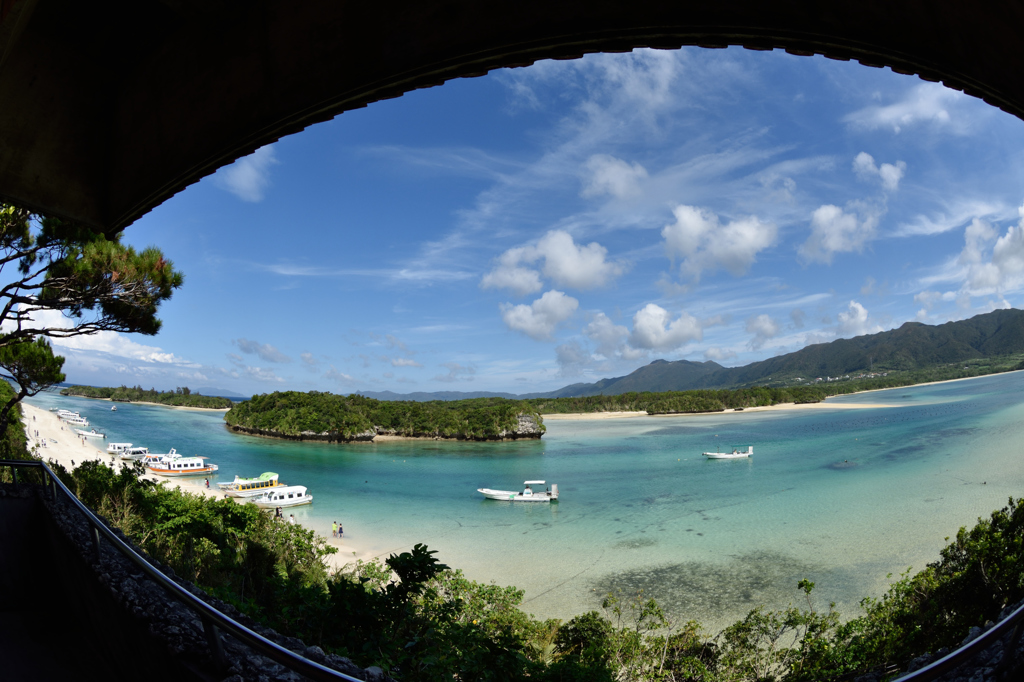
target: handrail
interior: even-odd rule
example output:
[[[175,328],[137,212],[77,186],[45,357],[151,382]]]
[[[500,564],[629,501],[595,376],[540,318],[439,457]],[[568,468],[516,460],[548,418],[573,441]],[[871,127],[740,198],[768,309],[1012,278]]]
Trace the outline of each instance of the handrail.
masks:
[[[94,542],[98,540],[97,532],[161,586],[186,605],[199,613],[206,629],[209,624],[214,626],[206,631],[214,657],[219,657],[220,642],[216,627],[222,628],[274,661],[312,680],[330,682],[341,680],[348,682],[364,682],[359,679],[319,664],[295,653],[273,642],[234,620],[197,597],[170,579],[116,535],[70,491],[44,462],[31,460],[0,460],[0,465],[14,468],[39,468],[45,471],[52,483],[54,492],[59,488],[79,510],[93,528]]]
[[[55,492],[59,488],[84,515],[92,527],[166,590],[200,613],[205,627],[208,619],[273,660],[313,680],[359,682],[363,681],[309,660],[265,638],[222,613],[172,581],[114,533],[66,487],[44,462],[25,460],[0,460],[0,466],[42,468],[52,480]],[[995,640],[1008,632],[1011,626],[1024,625],[1024,603],[1008,616],[973,640],[931,664],[895,679],[894,682],[930,682],[963,664]],[[207,637],[220,638],[216,633],[207,632]],[[219,651],[219,638],[212,647]],[[1004,656],[1011,656],[1013,651],[1007,651]]]
[[[991,644],[1009,630],[1010,626],[1019,625],[1024,612],[1024,603],[1014,611],[1014,612],[974,639],[942,658],[913,672],[895,679],[894,682],[929,682],[967,662],[974,655]],[[1009,657],[1014,653],[1012,649],[1004,652],[1004,657]],[[1003,665],[1007,663],[1008,659],[1004,658]]]

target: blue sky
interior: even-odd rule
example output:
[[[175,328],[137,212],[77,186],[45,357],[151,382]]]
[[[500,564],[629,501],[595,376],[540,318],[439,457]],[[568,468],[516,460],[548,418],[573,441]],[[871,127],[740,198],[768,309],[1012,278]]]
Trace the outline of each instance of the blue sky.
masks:
[[[165,327],[157,337],[104,334],[57,343],[70,381],[97,385],[206,386],[247,394],[277,390],[372,391],[541,391],[626,373],[657,358],[743,364],[819,342],[889,329],[911,320],[940,323],[1024,302],[1024,122],[941,85],[855,64],[769,52],[692,49],[589,56],[460,80],[353,111],[268,146],[182,192],[127,229],[124,240],[137,246],[158,245],[186,276],[185,286],[160,310]]]

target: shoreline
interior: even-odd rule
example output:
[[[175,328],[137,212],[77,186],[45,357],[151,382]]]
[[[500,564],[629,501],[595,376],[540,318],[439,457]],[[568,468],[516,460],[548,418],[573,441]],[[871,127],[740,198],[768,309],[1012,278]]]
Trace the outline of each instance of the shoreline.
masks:
[[[564,413],[542,414],[542,418],[546,421],[576,420],[580,421],[593,420],[650,417],[659,418],[704,416],[737,413],[815,409],[878,409],[904,406],[900,404],[878,403],[859,403],[855,404],[827,403],[827,399],[885,391],[904,390],[911,388],[972,380],[1019,372],[1024,370],[1009,370],[1005,372],[998,372],[971,377],[965,377],[882,388],[865,390],[828,397],[817,403],[781,403],[769,406],[763,406],[708,412],[695,412],[660,414],[651,415],[645,411],[621,411],[578,413]]]
[[[56,414],[35,406],[22,402],[23,420],[30,451],[34,448],[34,454],[47,462],[55,462],[69,470],[86,461],[97,461],[113,467],[125,466],[121,459],[113,458],[90,439],[86,438],[84,443],[71,428],[60,421]],[[238,498],[226,498],[214,484],[208,489],[205,484],[205,477],[197,476],[193,478],[169,478],[151,474],[140,476],[169,488],[176,487],[183,492],[218,500],[233,499],[239,504]],[[378,556],[358,546],[347,544],[344,539],[324,537],[326,543],[339,551],[325,558],[331,571],[337,571],[358,560],[369,561]],[[39,445],[45,438],[46,447]],[[37,430],[40,437],[34,436]]]
[[[209,408],[190,406],[178,406],[146,401],[129,401],[121,404],[149,405],[162,407],[172,409],[192,411],[211,412],[227,412],[232,408]],[[74,398],[81,398],[100,401],[113,402],[111,398],[95,398],[90,396],[72,395],[63,396],[63,397]]]

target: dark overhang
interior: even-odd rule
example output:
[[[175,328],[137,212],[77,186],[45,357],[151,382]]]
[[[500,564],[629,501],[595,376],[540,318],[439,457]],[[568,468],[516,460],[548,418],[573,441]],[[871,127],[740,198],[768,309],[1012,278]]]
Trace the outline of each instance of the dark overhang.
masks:
[[[729,46],[849,59],[944,83],[1024,119],[1024,52],[1018,45],[1024,22],[1024,4],[902,0],[848,2],[736,0],[716,3],[677,0],[518,0],[514,2],[455,0],[438,2],[313,0],[0,0],[0,197],[47,214],[63,216],[108,229],[122,228],[193,182],[265,144],[343,112],[416,89],[547,58],[574,58],[590,52],[624,52],[638,47]]]

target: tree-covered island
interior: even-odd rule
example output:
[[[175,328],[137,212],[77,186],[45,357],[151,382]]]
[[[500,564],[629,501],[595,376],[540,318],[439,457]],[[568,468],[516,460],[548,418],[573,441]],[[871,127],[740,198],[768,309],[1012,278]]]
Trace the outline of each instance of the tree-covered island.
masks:
[[[234,432],[285,439],[336,442],[369,442],[380,436],[482,441],[541,438],[545,430],[542,414],[581,414],[607,412],[637,412],[652,415],[709,413],[786,404],[817,403],[831,396],[888,388],[903,387],[926,382],[975,377],[1022,368],[1019,356],[1001,361],[984,360],[907,372],[887,372],[882,376],[794,386],[756,386],[744,388],[631,393],[570,397],[515,399],[492,397],[445,401],[383,401],[356,394],[345,396],[324,392],[280,392],[258,395],[232,406],[223,419]]]
[[[224,416],[227,425],[235,432],[296,440],[315,440],[331,442],[371,441],[378,436],[464,440],[507,440],[540,438],[545,429],[540,413],[526,401],[489,398],[454,401],[381,401],[356,394],[345,396],[316,391],[305,393],[290,391],[259,395],[233,406]]]
[[[226,409],[232,406],[232,401],[227,398],[201,395],[193,392],[187,387],[180,387],[173,391],[158,391],[152,388],[147,390],[139,386],[133,387],[121,386],[116,388],[110,387],[101,387],[81,386],[77,385],[65,388],[60,391],[61,395],[83,397],[99,399],[106,399],[116,402],[144,402],[176,407],[185,407],[215,409]]]

